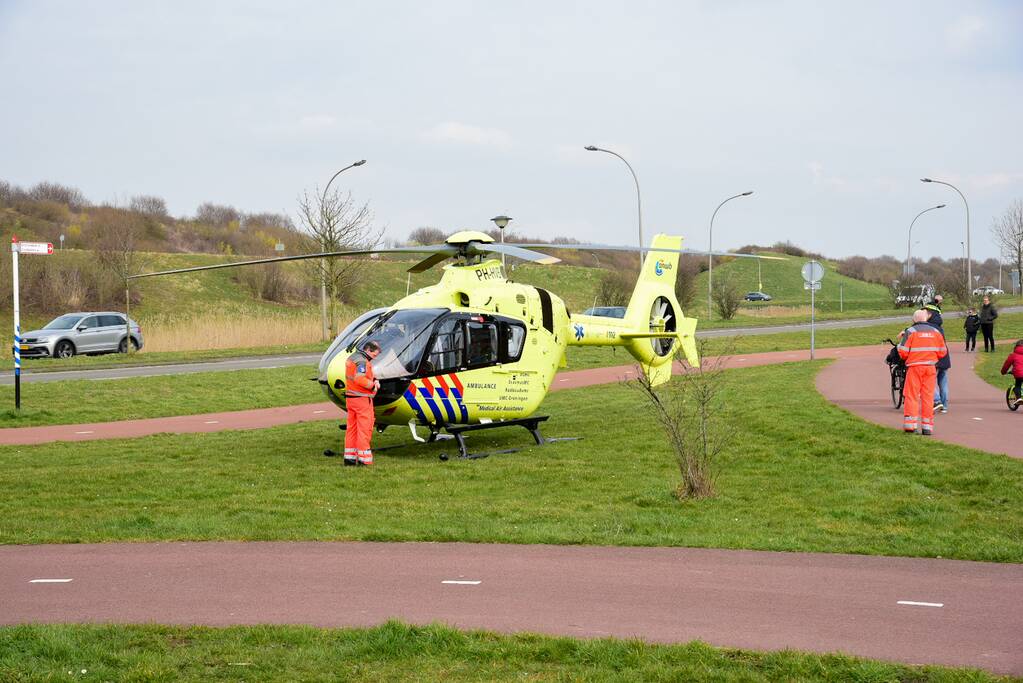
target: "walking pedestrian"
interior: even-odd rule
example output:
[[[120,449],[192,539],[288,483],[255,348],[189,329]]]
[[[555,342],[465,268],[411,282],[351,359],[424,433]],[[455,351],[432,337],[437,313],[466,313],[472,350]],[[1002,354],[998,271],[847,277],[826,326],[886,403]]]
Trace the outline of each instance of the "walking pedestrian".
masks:
[[[945,346],[946,352],[944,356],[939,359],[936,367],[936,381],[933,400],[933,409],[944,413],[948,413],[948,372],[951,366],[951,358],[948,352],[943,325],[941,306],[943,299],[942,295],[936,295],[933,301],[924,307],[929,316],[927,322],[938,330],[942,336],[942,342]]]
[[[981,326],[980,319],[974,308],[968,308],[966,317],[964,322],[964,326],[966,338],[966,345],[965,350],[968,352],[975,351],[977,334]]]
[[[914,313],[912,326],[905,331],[904,337],[898,346],[900,357],[906,362],[907,370],[904,394],[904,432],[913,434],[919,426],[922,435],[928,436],[933,433],[934,428],[932,400],[936,381],[936,364],[947,352],[943,337],[936,328],[927,323],[929,312],[922,309]]]
[[[995,320],[997,319],[998,313],[991,301],[989,296],[984,296],[982,306],[979,315],[986,353],[995,351],[995,342],[993,332]]]

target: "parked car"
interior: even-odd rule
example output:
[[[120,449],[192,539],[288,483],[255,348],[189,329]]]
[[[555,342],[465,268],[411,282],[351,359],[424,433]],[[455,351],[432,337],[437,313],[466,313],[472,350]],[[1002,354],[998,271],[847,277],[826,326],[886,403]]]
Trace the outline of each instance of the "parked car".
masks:
[[[981,296],[1000,295],[1005,294],[1003,290],[990,285],[982,286],[973,290],[973,296]]]
[[[895,299],[895,303],[896,307],[911,306],[922,306],[933,300],[935,293],[935,289],[933,285],[927,284],[901,288]]]
[[[771,296],[765,293],[757,291],[747,293],[744,297],[746,301],[768,301],[773,300]]]
[[[600,307],[594,307],[587,309],[583,312],[583,315],[587,315],[623,319],[626,314],[626,307],[620,306],[604,306]]]
[[[81,312],[65,314],[54,319],[41,329],[22,334],[20,348],[22,357],[41,357],[70,358],[77,354],[92,354],[118,352],[126,353],[128,341],[124,314],[113,312]],[[144,343],[141,328],[138,323],[131,320],[131,343],[136,350],[141,349]]]

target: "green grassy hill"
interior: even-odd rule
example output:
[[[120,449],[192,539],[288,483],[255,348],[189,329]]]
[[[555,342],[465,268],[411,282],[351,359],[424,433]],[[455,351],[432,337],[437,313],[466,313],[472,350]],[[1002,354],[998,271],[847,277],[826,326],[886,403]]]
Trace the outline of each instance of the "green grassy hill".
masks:
[[[821,287],[816,296],[816,303],[822,311],[839,311],[841,298],[844,310],[874,311],[893,308],[886,287],[840,275],[832,262],[823,261],[825,272]],[[804,289],[804,283],[800,271],[809,258],[788,256],[785,261],[763,260],[759,262],[763,291],[774,298],[768,305],[795,306],[808,306],[810,302],[810,292]],[[714,267],[714,280],[727,279],[738,284],[743,293],[759,290],[757,259],[735,258]],[[706,302],[707,274],[703,272],[698,276],[697,293],[698,301]],[[747,307],[752,309],[761,308],[766,304],[754,304]],[[775,253],[761,252],[769,256],[779,256]]]

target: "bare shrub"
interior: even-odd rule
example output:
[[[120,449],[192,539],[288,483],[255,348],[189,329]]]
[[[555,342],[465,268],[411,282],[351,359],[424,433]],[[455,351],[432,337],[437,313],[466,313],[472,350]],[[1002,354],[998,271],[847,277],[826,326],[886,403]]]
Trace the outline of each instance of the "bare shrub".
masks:
[[[32,187],[28,192],[28,198],[37,201],[50,201],[65,205],[76,212],[90,205],[80,190],[53,182],[43,181]]]
[[[648,401],[649,407],[662,430],[674,455],[681,479],[673,492],[679,500],[708,498],[714,496],[714,484],[721,454],[730,446],[734,433],[730,422],[738,415],[722,395],[727,385],[724,370],[724,355],[709,360],[705,356],[706,345],[702,341],[698,343],[699,354],[704,361],[698,369],[682,365],[683,371],[670,382],[654,388],[643,372],[633,384]],[[683,360],[682,354],[675,354],[677,362]]]
[[[968,284],[964,275],[954,270],[946,270],[935,280],[936,292],[960,306],[965,307],[973,305],[972,289]]]
[[[167,216],[167,209],[165,200],[161,197],[149,195],[137,195],[130,200],[129,207],[132,210],[147,216],[155,218],[162,218]]]
[[[597,289],[596,298],[597,305],[604,306],[627,306],[630,300],[633,284],[628,275],[620,271],[610,271],[601,278]]]
[[[195,218],[198,222],[209,225],[223,227],[233,222],[237,222],[240,218],[240,214],[234,207],[206,202],[198,207]]]
[[[715,308],[722,320],[728,320],[732,319],[743,301],[742,294],[737,284],[730,280],[724,279],[718,279],[714,284],[712,294],[712,299]]]
[[[425,245],[440,244],[446,240],[447,234],[439,228],[423,226],[415,229],[409,234],[409,242],[413,244]]]
[[[702,259],[683,255],[680,259],[675,284],[675,294],[677,299],[684,310],[690,307],[693,303],[696,297],[696,281],[700,271],[700,263]]]

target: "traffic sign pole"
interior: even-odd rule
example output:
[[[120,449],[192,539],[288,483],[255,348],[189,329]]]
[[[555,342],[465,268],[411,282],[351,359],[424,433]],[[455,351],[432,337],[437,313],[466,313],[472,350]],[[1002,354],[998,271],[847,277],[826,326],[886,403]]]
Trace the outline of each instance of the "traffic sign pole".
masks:
[[[803,288],[811,290],[811,334],[810,359],[814,361],[815,355],[815,293],[821,287],[820,283],[824,273],[824,268],[819,262],[812,260],[803,265],[801,273],[805,283]]]
[[[12,255],[13,309],[14,335],[13,351],[14,357],[15,403],[16,410],[20,410],[21,399],[20,392],[21,358],[20,308],[19,295],[19,253],[30,254],[53,255],[53,243],[19,242],[16,235],[12,235],[11,251]]]
[[[16,410],[20,410],[20,394],[21,352],[19,289],[19,265],[18,261],[19,247],[16,236],[12,235],[12,242],[11,247],[12,251],[13,295],[13,316],[14,332],[13,339],[15,398],[15,404]]]

